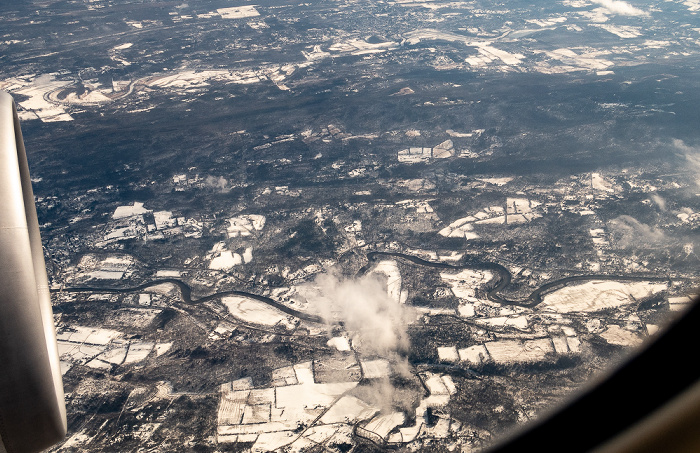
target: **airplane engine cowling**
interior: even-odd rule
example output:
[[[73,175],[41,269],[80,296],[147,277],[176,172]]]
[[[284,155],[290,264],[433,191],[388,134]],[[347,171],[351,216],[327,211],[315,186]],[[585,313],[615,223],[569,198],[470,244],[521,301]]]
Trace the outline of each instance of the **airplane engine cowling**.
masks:
[[[67,428],[64,395],[47,276],[26,155],[15,105],[10,95],[0,92],[0,452],[16,453],[41,451],[64,438]]]

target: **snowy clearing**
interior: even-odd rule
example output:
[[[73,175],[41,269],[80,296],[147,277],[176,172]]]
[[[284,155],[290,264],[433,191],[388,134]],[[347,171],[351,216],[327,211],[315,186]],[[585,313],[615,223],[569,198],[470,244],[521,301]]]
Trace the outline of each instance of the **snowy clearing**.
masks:
[[[543,301],[537,309],[564,313],[573,312],[589,312],[618,307],[634,303],[668,289],[666,283],[640,282],[621,282],[596,280],[577,285],[567,286],[544,296]]]
[[[252,323],[271,326],[280,323],[286,323],[288,315],[260,301],[242,296],[228,296],[222,298],[222,302],[233,316],[242,320]]]

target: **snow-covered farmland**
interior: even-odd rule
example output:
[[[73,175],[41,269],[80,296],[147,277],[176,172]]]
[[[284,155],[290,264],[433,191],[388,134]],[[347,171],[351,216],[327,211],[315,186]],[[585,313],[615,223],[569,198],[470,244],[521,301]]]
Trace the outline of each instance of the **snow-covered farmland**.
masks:
[[[247,237],[252,236],[255,231],[261,231],[264,227],[266,221],[266,217],[261,215],[252,214],[248,215],[245,215],[229,218],[229,225],[227,228],[227,234],[229,238],[238,237]]]
[[[396,261],[392,260],[382,260],[376,264],[372,271],[374,273],[382,274],[386,277],[387,285],[387,292],[389,297],[399,303],[404,303],[406,299],[407,295],[401,291],[402,285],[402,278]]]
[[[260,301],[244,296],[227,296],[222,298],[222,302],[227,308],[229,312],[233,316],[244,321],[251,323],[272,326],[270,325],[283,324],[290,327],[294,324],[289,320],[290,316]]]
[[[604,70],[614,64],[611,61],[600,58],[601,54],[593,54],[583,53],[579,54],[572,50],[567,48],[562,48],[551,51],[544,52],[550,59],[559,61],[565,65],[559,66],[555,66],[548,71],[542,68],[541,72],[563,72],[587,70],[592,71],[597,71]]]
[[[328,340],[327,345],[336,349],[341,352],[347,352],[351,350],[350,346],[349,341],[346,337],[334,337]]]
[[[218,432],[219,442],[234,442],[244,436],[255,442],[254,448],[278,448],[292,442],[296,436],[292,433],[302,424],[308,424],[324,413],[327,408],[341,400],[342,395],[357,386],[357,382],[315,383],[311,361],[293,366],[296,384],[254,389],[249,378],[221,385],[221,399],[218,415]],[[343,405],[349,405],[346,399]]]
[[[458,237],[468,239],[475,239],[481,237],[473,231],[475,225],[483,226],[486,225],[520,224],[527,223],[542,216],[541,212],[537,208],[541,203],[525,198],[509,198],[506,199],[506,206],[489,206],[480,211],[466,217],[455,220],[443,229],[439,231],[439,234],[446,237]]]
[[[498,64],[499,62],[507,66],[511,66],[515,67],[519,66],[525,57],[522,54],[509,52],[494,46],[494,41],[481,38],[475,39],[473,37],[449,32],[444,32],[433,29],[418,29],[405,34],[406,40],[409,44],[416,44],[422,41],[428,41],[439,40],[463,43],[468,46],[476,47],[479,53],[465,59],[466,63],[473,67],[482,67],[494,63]]]
[[[227,249],[224,242],[220,242],[215,245],[207,256],[207,259],[211,259],[209,265],[209,269],[216,270],[228,270],[240,265],[249,263],[253,258],[253,251],[252,247],[247,247],[243,253],[235,253]]]
[[[609,325],[607,329],[599,335],[610,344],[625,346],[638,346],[643,340],[642,336],[634,332],[622,328],[616,325]]]
[[[492,272],[488,271],[463,269],[458,272],[441,272],[440,276],[445,283],[449,284],[455,296],[461,299],[472,300],[475,296],[475,290],[493,278]]]
[[[549,356],[579,353],[581,341],[575,336],[567,336],[559,335],[557,336],[526,340],[500,340],[487,342],[458,350],[459,361],[468,363],[472,365],[478,365],[490,360],[498,364],[521,363],[533,363],[545,361]]]
[[[398,43],[393,41],[386,41],[375,43],[371,43],[364,40],[355,38],[334,43],[327,49],[334,54],[340,54],[363,55],[381,53],[398,47]]]
[[[480,345],[476,345],[461,349],[458,352],[460,361],[467,362],[473,364],[480,364],[484,362],[489,357],[488,352],[483,344],[478,344]]]
[[[486,183],[498,186],[500,187],[505,185],[512,181],[515,178],[511,177],[492,177],[490,178],[476,178],[480,181],[486,182]]]
[[[437,347],[438,356],[441,361],[454,362],[458,362],[460,358],[456,346],[449,346],[445,347]]]
[[[138,202],[134,202],[133,205],[119,206],[116,208],[112,216],[113,219],[119,219],[126,218],[134,216],[141,215],[152,212],[151,210],[144,208],[144,203]]]
[[[72,326],[70,327],[60,328],[57,332],[57,340],[75,343],[84,343],[96,345],[105,345],[122,335],[119,331],[108,329],[88,327],[78,326]]]
[[[518,329],[523,330],[527,329],[528,325],[528,320],[526,316],[523,315],[519,316],[503,316],[480,318],[476,318],[475,321],[480,324],[491,327],[513,327]]]
[[[374,379],[387,378],[390,373],[390,366],[388,361],[383,359],[376,359],[378,360],[366,361],[361,362],[363,373],[365,379]]]
[[[340,440],[351,443],[353,434],[383,443],[405,443],[421,437],[432,438],[443,438],[458,432],[460,425],[440,413],[436,413],[439,420],[435,427],[427,427],[424,422],[428,408],[444,408],[458,388],[449,376],[426,372],[419,376],[430,394],[422,398],[416,410],[414,425],[399,428],[406,420],[407,414],[397,410],[383,411],[375,397],[370,395],[371,401],[365,401],[363,396],[353,393],[358,386],[358,380],[318,383],[315,368],[310,361],[272,371],[272,387],[254,387],[251,377],[223,384],[220,389],[220,401],[218,411],[217,442],[222,443],[249,442],[253,443],[251,451],[257,452],[278,450],[283,448],[294,451],[317,444]]]
[[[222,250],[218,256],[214,257],[211,261],[209,265],[209,269],[216,270],[223,270],[230,269],[234,267],[243,263],[243,259],[241,255],[237,253],[234,253],[229,250]]]
[[[175,89],[179,91],[206,88],[213,82],[240,84],[250,84],[270,80],[282,89],[282,82],[295,71],[296,66],[291,65],[279,66],[272,65],[254,69],[243,69],[235,71],[223,70],[208,70],[200,71],[188,70],[167,74],[157,75],[143,79],[139,82],[149,88],[156,88]]]
[[[573,312],[591,312],[636,303],[640,300],[659,293],[666,290],[668,286],[666,283],[650,282],[623,282],[594,280],[582,284],[567,286],[545,295],[542,302],[537,309],[564,313]]]
[[[669,297],[668,301],[669,305],[669,309],[673,311],[681,311],[689,307],[693,300],[693,296],[678,296],[674,297]]]
[[[451,223],[446,227],[439,231],[439,234],[446,237],[457,237],[467,239],[477,239],[481,236],[474,232],[472,223],[478,220],[474,217],[468,216],[469,217],[461,218]]]
[[[431,159],[441,159],[451,157],[455,154],[452,140],[446,140],[433,148],[423,147],[412,147],[399,151],[397,157],[399,162],[406,163],[416,163],[429,161]]]
[[[80,326],[59,326],[57,333],[57,339],[58,351],[62,366],[62,373],[66,372],[75,364],[85,365],[92,368],[108,369],[115,365],[125,365],[138,363],[144,360],[154,349],[157,355],[163,354],[171,347],[172,343],[157,343],[150,341],[134,339],[130,340],[123,339],[123,334],[117,330]]]
[[[243,18],[256,17],[260,15],[258,11],[256,10],[255,5],[246,5],[242,6],[223,8],[217,9],[217,13],[224,19],[236,19]]]
[[[19,108],[18,115],[21,120],[39,119],[44,122],[71,121],[73,120],[72,116],[68,113],[65,107],[49,102],[46,98],[49,93],[60,90],[72,84],[72,81],[56,80],[56,74],[45,74],[39,75],[29,74],[31,75],[20,76],[0,82],[0,89],[28,97],[29,98],[18,103]]]
[[[514,340],[504,340],[488,342],[484,345],[492,359],[497,363],[530,362],[537,362],[544,361],[547,354],[554,354],[554,350],[552,342],[549,338],[522,341]]]

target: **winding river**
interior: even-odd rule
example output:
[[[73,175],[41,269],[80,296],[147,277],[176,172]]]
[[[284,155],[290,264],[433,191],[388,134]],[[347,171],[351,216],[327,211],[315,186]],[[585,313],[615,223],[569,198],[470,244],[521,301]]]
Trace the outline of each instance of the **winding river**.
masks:
[[[473,270],[487,270],[494,271],[494,278],[485,284],[488,289],[486,294],[489,300],[506,305],[514,305],[523,307],[532,308],[541,303],[543,295],[554,290],[575,282],[599,280],[616,281],[670,281],[670,277],[663,277],[644,275],[632,275],[588,274],[561,278],[544,284],[537,288],[527,297],[523,299],[507,299],[499,294],[509,286],[512,280],[512,274],[507,268],[497,263],[472,258],[469,262],[459,265],[453,265],[445,263],[428,261],[414,256],[396,252],[369,252],[367,256],[369,263],[359,271],[365,273],[380,257],[384,256],[404,259],[415,264],[430,267],[454,270],[468,269]]]
[[[318,323],[324,322],[323,318],[315,315],[299,311],[282,304],[268,297],[243,291],[233,290],[218,292],[196,299],[192,299],[192,288],[186,283],[177,279],[168,278],[155,280],[137,286],[126,288],[92,287],[71,287],[54,291],[59,292],[88,292],[111,293],[122,293],[139,292],[151,287],[163,284],[171,284],[175,285],[179,288],[182,300],[186,304],[193,305],[232,295],[250,298],[267,304],[283,312],[303,320]]]
[[[541,303],[545,294],[575,282],[598,280],[619,281],[670,281],[670,277],[663,277],[644,275],[622,275],[590,274],[566,277],[543,284],[524,299],[507,299],[500,294],[511,284],[512,274],[507,268],[497,263],[477,259],[473,258],[463,264],[455,265],[439,262],[428,261],[415,256],[396,252],[375,252],[367,253],[368,264],[364,266],[358,271],[358,275],[366,274],[375,262],[384,257],[399,258],[421,266],[459,271],[464,269],[493,271],[494,277],[484,285],[488,289],[486,293],[489,300],[506,305],[513,305],[531,308]],[[227,296],[242,296],[262,302],[283,312],[309,322],[321,323],[325,320],[319,316],[307,313],[291,308],[268,297],[244,291],[231,290],[218,292],[196,299],[192,299],[192,288],[182,280],[170,278],[153,280],[134,287],[122,288],[85,286],[81,287],[69,287],[51,292],[88,292],[111,293],[125,293],[138,292],[162,284],[172,284],[179,288],[183,304],[194,305]]]

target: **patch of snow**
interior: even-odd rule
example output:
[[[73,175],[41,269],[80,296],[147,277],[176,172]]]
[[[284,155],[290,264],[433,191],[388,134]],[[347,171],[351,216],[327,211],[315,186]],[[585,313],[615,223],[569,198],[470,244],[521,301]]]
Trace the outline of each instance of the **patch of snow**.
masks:
[[[253,17],[260,16],[259,12],[255,9],[255,5],[244,5],[244,6],[221,8],[217,9],[217,13],[224,19],[233,19]]]
[[[449,346],[447,347],[437,347],[438,356],[441,361],[450,362],[454,363],[459,361],[460,359],[456,346]]]
[[[344,337],[334,337],[327,341],[327,346],[333,347],[342,352],[346,352],[351,350],[348,339]]]
[[[366,361],[362,361],[360,364],[363,371],[363,375],[365,379],[377,379],[381,378],[388,377],[390,373],[390,366],[388,361],[383,359],[377,359],[379,360]]]
[[[121,206],[117,207],[112,216],[113,219],[119,219],[149,213],[152,211],[144,208],[144,203],[134,202],[133,206]]]
[[[222,298],[222,302],[233,316],[242,320],[256,324],[267,325],[274,325],[285,322],[287,319],[288,315],[260,301],[242,296],[227,296]]]
[[[644,340],[639,335],[624,329],[616,325],[609,325],[607,329],[599,335],[610,344],[625,346],[638,346]]]
[[[588,312],[617,307],[634,303],[640,299],[654,295],[667,289],[667,283],[639,282],[591,281],[582,284],[567,286],[552,292],[544,296],[543,301],[537,309],[564,313],[573,312]]]

